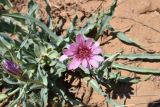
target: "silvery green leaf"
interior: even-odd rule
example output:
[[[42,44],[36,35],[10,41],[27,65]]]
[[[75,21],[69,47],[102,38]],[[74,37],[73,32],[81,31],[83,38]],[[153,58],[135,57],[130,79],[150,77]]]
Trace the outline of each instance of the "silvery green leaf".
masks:
[[[6,94],[0,93],[0,102],[1,102],[9,97],[8,96],[7,94]]]
[[[42,88],[40,93],[41,95],[41,107],[47,107],[48,103],[48,89],[46,88]]]
[[[61,105],[59,106],[65,106],[65,103],[68,102],[72,105],[80,107],[82,106],[83,107],[84,105],[82,102],[77,99],[73,99],[70,97],[65,93],[66,87],[64,87],[64,85],[59,84],[59,88],[56,84],[54,87],[54,90],[56,90],[56,92],[60,95],[61,99]]]
[[[116,100],[114,100],[111,98],[107,97],[105,101],[107,102],[105,103],[107,103],[113,107],[123,107],[123,105],[118,104]]]
[[[12,107],[16,105],[17,105],[18,101],[21,99],[25,92],[27,85],[26,83],[20,90],[17,98],[11,102],[10,102],[9,106]]]
[[[51,66],[55,66],[57,62],[58,61],[52,60],[50,64],[48,65]]]
[[[86,34],[85,35],[89,33],[91,31],[96,27],[96,23],[91,23],[93,24],[88,24],[82,28],[81,29],[79,32],[82,34]]]
[[[22,84],[21,83],[13,81],[8,77],[5,77],[3,74],[3,81],[9,84],[16,85]]]
[[[160,69],[157,69],[145,68],[133,66],[123,65],[125,64],[112,63],[112,67],[117,69],[121,69],[126,70],[132,72],[144,74],[160,74]]]
[[[77,14],[73,19],[71,23],[69,28],[67,30],[67,36],[69,36],[70,37],[73,32],[74,32],[77,19],[78,19],[78,18]]]
[[[89,69],[85,68],[82,66],[79,67],[87,74],[91,74],[90,73]]]
[[[107,58],[106,61],[112,62],[122,53],[120,52],[115,54],[114,54]]]
[[[40,48],[38,44],[34,44],[34,51],[35,55],[39,58],[41,55],[41,53]]]
[[[30,21],[31,23],[35,23],[40,27],[47,33],[51,36],[50,37],[51,41],[52,41],[56,44],[60,41],[64,41],[60,38],[53,32],[43,23],[38,20],[36,20],[36,19],[32,17],[27,15],[15,14],[3,14],[3,16],[6,16],[15,18],[19,20],[20,19],[24,19]]]
[[[28,14],[29,16],[33,16],[34,17],[36,13],[36,10],[37,12],[39,7],[37,3],[36,3],[32,0],[29,2],[29,10]]]
[[[117,57],[117,59],[125,59],[134,60],[138,59],[143,60],[147,59],[148,60],[160,60],[160,54],[153,54],[143,53],[140,53],[136,54],[122,54]],[[105,57],[109,57],[113,54],[104,54]]]
[[[14,34],[19,35],[23,35],[23,36],[27,35],[28,31],[29,32],[27,27],[28,26],[24,25],[23,21],[16,20],[10,17],[5,16],[1,16],[3,17],[0,17],[0,32],[5,32]],[[8,28],[12,28],[13,29],[8,29]]]
[[[57,51],[53,50],[49,52],[48,55],[49,58],[52,59],[58,58],[59,55]]]
[[[22,56],[23,60],[27,62],[27,63],[36,64],[37,64],[38,61],[36,61],[35,57],[29,56],[30,55],[26,55]]]
[[[61,77],[63,72],[65,72],[67,70],[63,68],[59,68],[59,70],[58,68],[55,74],[56,75],[59,77]]]
[[[104,96],[106,96],[106,92],[105,94],[96,80],[88,77],[87,77],[85,78],[84,79],[89,82],[90,86],[98,93]]]
[[[118,32],[117,34],[117,38],[121,40],[121,41],[131,45],[133,45],[144,50],[146,50],[140,45],[138,44],[140,43],[135,42],[135,41],[128,37],[122,32]]]
[[[40,100],[42,99],[40,98],[40,94],[38,93],[31,92],[31,94],[29,94],[29,97],[30,99],[28,99],[28,102],[32,105],[31,107],[33,106],[33,107],[35,107],[37,106],[40,107],[41,104],[40,103],[42,102]],[[30,106],[29,107],[30,107]]]
[[[22,98],[22,103],[23,107],[27,107],[28,106],[27,99],[27,93],[25,92]]]
[[[111,20],[115,10],[117,4],[117,0],[113,0],[113,2],[109,10],[105,13],[104,14],[104,15],[100,24],[100,27],[96,35],[95,40],[99,40],[97,39],[102,35],[104,31],[109,25],[109,21]]]
[[[12,2],[11,4],[10,0],[0,0],[0,4],[1,2],[4,6],[4,8],[8,10],[9,9],[13,7]]]
[[[118,77],[120,78],[116,81],[127,83],[133,83],[133,84],[137,83],[141,81],[139,78],[135,78],[120,76],[122,77]]]
[[[122,53],[120,52],[115,54],[114,54],[108,57],[101,65],[98,69],[99,70],[101,70],[102,71],[111,66],[112,62]]]
[[[6,35],[1,33],[0,34],[0,46],[4,48],[11,49],[13,47],[14,43],[14,41]]]

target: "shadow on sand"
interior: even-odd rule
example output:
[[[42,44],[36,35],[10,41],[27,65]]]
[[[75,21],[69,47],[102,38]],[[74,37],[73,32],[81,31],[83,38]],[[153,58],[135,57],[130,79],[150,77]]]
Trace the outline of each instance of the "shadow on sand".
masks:
[[[150,102],[148,105],[148,107],[160,107],[160,100],[155,100],[157,101]]]

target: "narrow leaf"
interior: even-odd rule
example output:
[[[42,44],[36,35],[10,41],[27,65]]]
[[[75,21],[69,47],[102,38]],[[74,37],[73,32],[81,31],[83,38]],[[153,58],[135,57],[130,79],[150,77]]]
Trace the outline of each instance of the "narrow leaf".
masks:
[[[56,34],[51,31],[46,25],[38,20],[36,20],[36,19],[32,17],[27,15],[15,14],[3,14],[3,16],[14,17],[12,18],[23,19],[28,20],[32,23],[35,23],[44,30],[48,33],[55,43],[58,43],[56,42],[61,41]]]
[[[10,48],[14,45],[14,41],[12,40],[10,40],[12,39],[7,36],[2,34],[0,34],[0,46],[8,49],[12,49]]]
[[[48,89],[46,88],[42,88],[40,93],[41,95],[41,105],[42,103],[41,107],[47,107],[48,103]]]
[[[113,0],[113,2],[110,8],[107,12],[102,19],[99,30],[98,31],[96,35],[95,41],[96,40],[98,40],[99,36],[103,34],[104,30],[108,27],[106,26],[109,26],[109,21],[111,20],[115,10],[115,8],[117,4],[117,0]]]
[[[132,84],[137,83],[141,81],[139,78],[135,78],[120,76],[122,77],[119,77],[118,81],[120,82],[129,83],[134,83]]]
[[[104,96],[106,95],[103,91],[99,85],[96,80],[92,79],[88,81],[90,82],[89,83],[92,88],[98,93]]]
[[[34,16],[37,9],[38,11],[38,4],[37,4],[32,1],[30,1],[29,6],[29,11],[28,15],[31,16],[35,17]]]
[[[78,18],[77,14],[73,19],[71,23],[69,28],[67,30],[67,36],[72,33],[73,33],[73,31],[75,28],[76,22]]]
[[[9,9],[14,6],[12,4],[10,1],[11,0],[0,0],[0,3],[4,4],[6,9]]]
[[[118,38],[122,41],[129,44],[132,44],[142,49],[143,49],[140,45],[131,39],[126,36],[123,32],[118,32],[117,35]]]
[[[152,60],[160,60],[160,54],[149,54],[145,53],[142,53],[138,54],[122,54],[117,57],[119,59],[126,59],[133,60],[140,59],[145,60],[143,59]],[[112,56],[112,54],[106,54],[103,56],[108,57]]]
[[[96,24],[94,23],[89,23],[91,24],[86,24],[88,25],[84,26],[84,28],[81,28],[80,33],[83,34],[87,34],[91,31],[96,27]]]
[[[87,22],[80,30],[81,31],[77,31],[76,34],[78,33],[85,34],[86,35],[91,33],[92,34],[94,32],[97,26],[98,21],[97,23],[98,14],[94,14],[93,16],[89,18]],[[95,33],[95,35],[96,35],[96,34]],[[93,36],[94,35],[92,35],[92,36]]]
[[[114,60],[122,53],[120,51],[119,53],[113,54],[108,57],[102,64],[102,66],[97,69],[102,71],[108,69],[111,65]]]
[[[160,74],[160,69],[157,69],[145,68],[138,67],[125,65],[122,64],[112,63],[112,67],[118,69],[116,68],[121,69],[133,72],[137,73],[148,74]]]

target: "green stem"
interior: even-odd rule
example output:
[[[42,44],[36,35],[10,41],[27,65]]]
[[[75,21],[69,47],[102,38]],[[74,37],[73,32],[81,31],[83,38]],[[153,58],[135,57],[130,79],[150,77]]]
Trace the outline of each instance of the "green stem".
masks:
[[[44,86],[45,87],[46,87],[48,86],[39,81],[30,79],[26,82],[28,82],[33,83]]]
[[[9,96],[11,96],[18,92],[20,89],[21,88],[18,88],[13,91],[7,94]]]
[[[23,95],[28,84],[25,84],[21,90],[20,91],[18,98],[10,104],[10,107],[14,107],[14,106],[20,99]]]

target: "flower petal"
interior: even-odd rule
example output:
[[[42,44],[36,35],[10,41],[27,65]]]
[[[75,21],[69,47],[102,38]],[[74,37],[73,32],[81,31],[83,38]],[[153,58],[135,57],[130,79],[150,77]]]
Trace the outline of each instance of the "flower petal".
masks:
[[[95,42],[93,46],[92,47],[91,52],[92,50],[92,54],[98,54],[102,53],[102,51],[100,47],[99,46],[99,42]]]
[[[76,38],[76,43],[78,43],[78,45],[83,45],[85,40],[83,36],[84,35],[78,34]]]
[[[64,49],[63,54],[68,56],[72,56],[74,54],[72,50],[70,49]]]
[[[70,70],[74,70],[74,69],[78,68],[81,63],[81,61],[79,59],[75,58],[73,58],[73,59],[69,65],[68,66],[69,71]]]
[[[9,60],[5,60],[2,62],[2,66],[6,72],[7,70],[7,72],[12,74],[15,75],[21,75],[21,71],[20,66],[13,62],[14,61]]]
[[[69,47],[68,49],[64,49],[63,54],[68,55],[66,56],[70,56],[75,55],[78,49],[78,45],[76,43],[72,43]]]
[[[99,47],[99,42],[95,42],[92,47],[92,51],[93,50]]]
[[[88,47],[92,46],[93,42],[93,39],[90,38],[86,40],[86,44]]]
[[[104,60],[104,58],[103,57],[98,55],[95,55],[91,58],[93,59],[99,62],[105,61]]]
[[[76,52],[78,49],[78,45],[76,43],[72,43],[69,48],[72,52]]]
[[[69,57],[66,55],[62,55],[59,59],[59,61],[63,62],[63,61],[67,59]]]
[[[93,59],[90,59],[89,62],[89,64],[93,66],[93,68],[98,68],[99,65],[97,61]]]
[[[102,53],[102,52],[101,48],[98,47],[96,48],[93,50],[92,49],[92,54],[98,54]]]
[[[86,59],[83,59],[82,62],[82,66],[86,68],[88,67],[88,63]]]

